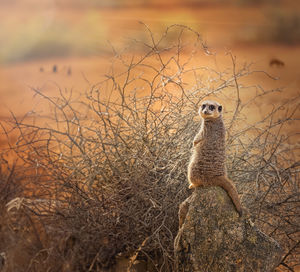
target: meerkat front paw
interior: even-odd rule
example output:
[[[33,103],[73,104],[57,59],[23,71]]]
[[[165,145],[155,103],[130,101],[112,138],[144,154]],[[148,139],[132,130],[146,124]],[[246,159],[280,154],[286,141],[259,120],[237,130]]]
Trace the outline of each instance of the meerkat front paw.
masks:
[[[194,184],[190,184],[188,188],[191,189],[195,188],[195,185]]]
[[[201,141],[193,141],[193,145],[194,147]]]

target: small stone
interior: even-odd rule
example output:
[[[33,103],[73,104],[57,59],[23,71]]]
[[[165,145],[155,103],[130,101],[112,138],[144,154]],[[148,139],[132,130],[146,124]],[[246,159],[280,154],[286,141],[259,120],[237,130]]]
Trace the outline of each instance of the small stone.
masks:
[[[4,268],[6,259],[6,255],[5,252],[1,252],[0,255],[0,271]]]

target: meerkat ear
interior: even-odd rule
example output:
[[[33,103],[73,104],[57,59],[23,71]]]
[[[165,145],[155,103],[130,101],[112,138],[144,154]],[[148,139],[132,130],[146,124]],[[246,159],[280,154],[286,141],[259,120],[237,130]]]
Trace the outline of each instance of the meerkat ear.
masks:
[[[222,106],[220,106],[222,105],[218,106],[218,111],[221,112],[222,110]]]

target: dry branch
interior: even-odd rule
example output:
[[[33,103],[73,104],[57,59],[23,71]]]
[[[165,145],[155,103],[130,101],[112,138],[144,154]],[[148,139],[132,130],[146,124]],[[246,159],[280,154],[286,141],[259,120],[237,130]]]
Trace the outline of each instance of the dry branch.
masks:
[[[173,254],[173,241],[178,229],[177,215],[179,204],[188,196],[186,174],[192,140],[199,127],[197,116],[198,105],[202,99],[213,96],[221,100],[230,97],[234,106],[232,110],[225,113],[226,124],[230,131],[227,138],[227,161],[229,176],[236,182],[239,192],[243,194],[243,201],[253,214],[256,224],[268,234],[280,242],[287,252],[281,264],[290,269],[299,264],[299,204],[300,200],[299,183],[299,162],[295,161],[296,145],[289,143],[290,135],[281,134],[288,122],[298,122],[299,97],[286,103],[287,111],[282,110],[282,105],[278,105],[257,122],[247,123],[246,111],[257,109],[256,102],[273,95],[276,90],[264,90],[261,85],[245,86],[240,83],[257,72],[251,70],[251,65],[239,66],[234,56],[230,54],[232,62],[232,69],[220,72],[216,68],[196,65],[194,60],[208,54],[214,57],[203,42],[199,34],[184,26],[175,25],[168,28],[158,40],[148,27],[149,41],[135,42],[144,53],[139,57],[124,53],[116,56],[111,73],[104,80],[91,87],[84,97],[76,98],[72,92],[61,91],[58,97],[47,96],[42,90],[33,88],[35,95],[45,102],[49,102],[52,113],[45,124],[35,123],[30,115],[20,119],[13,115],[10,123],[5,124],[7,134],[18,133],[17,143],[10,147],[23,162],[21,167],[30,173],[23,193],[13,197],[26,197],[26,203],[36,204],[35,208],[24,206],[24,210],[42,221],[48,240],[43,245],[48,257],[42,262],[50,267],[55,263],[62,269],[67,266],[73,271],[100,271],[100,267],[111,267],[119,254],[145,260],[153,265],[155,271],[174,271]],[[60,237],[68,237],[63,250],[58,246]],[[43,199],[45,203],[61,203],[55,206],[38,204],[35,199]],[[41,262],[40,258],[34,258],[35,263]],[[242,94],[252,94],[245,99]]]

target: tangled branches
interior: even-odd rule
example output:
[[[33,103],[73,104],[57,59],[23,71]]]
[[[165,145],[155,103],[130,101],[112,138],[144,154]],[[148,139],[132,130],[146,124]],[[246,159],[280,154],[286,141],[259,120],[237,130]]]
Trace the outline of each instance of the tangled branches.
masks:
[[[264,112],[264,118],[250,123],[246,117],[265,98],[275,94],[276,90],[265,90],[258,85],[248,86],[241,84],[260,71],[251,71],[251,65],[238,65],[233,55],[229,54],[232,69],[223,71],[198,64],[202,58],[216,58],[208,51],[199,34],[184,26],[173,25],[158,39],[147,29],[149,37],[141,42],[133,41],[139,50],[138,56],[128,54],[116,55],[111,71],[102,82],[94,85],[80,97],[70,91],[61,91],[58,97],[50,97],[38,89],[34,89],[35,94],[48,103],[52,112],[45,123],[41,124],[38,114],[35,120],[30,115],[19,118],[13,116],[11,123],[1,126],[9,138],[10,133],[18,133],[18,141],[10,147],[22,161],[22,166],[31,178],[24,186],[24,200],[19,204],[40,223],[39,230],[42,234],[39,252],[47,255],[36,254],[30,268],[40,272],[38,264],[46,264],[50,267],[51,262],[64,271],[99,271],[104,267],[111,267],[119,258],[129,258],[130,267],[137,260],[146,261],[149,271],[173,271],[173,241],[178,229],[177,214],[179,205],[188,195],[186,180],[186,169],[190,154],[191,142],[199,126],[196,113],[201,100],[212,96],[228,104],[228,110],[225,114],[227,129],[228,173],[237,184],[239,191],[243,193],[243,200],[253,213],[256,223],[285,247],[287,254],[281,264],[292,270],[299,252],[299,164],[293,156],[297,151],[295,145],[287,144],[291,136],[280,133],[288,122],[296,122],[299,100],[287,101],[284,110],[282,105],[275,106],[268,112]],[[13,201],[10,208],[16,208]]]

